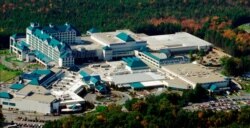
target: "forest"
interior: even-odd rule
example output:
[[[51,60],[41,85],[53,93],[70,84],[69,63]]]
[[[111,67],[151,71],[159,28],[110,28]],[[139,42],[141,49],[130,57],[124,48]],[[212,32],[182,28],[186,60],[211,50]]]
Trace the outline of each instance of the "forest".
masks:
[[[222,18],[227,18],[233,22],[228,28],[234,28],[234,26],[250,21],[249,15],[250,9],[249,10],[250,2],[247,0],[234,1],[230,0],[132,0],[134,1],[126,0],[86,0],[82,1],[76,0],[0,0],[0,40],[1,48],[8,48],[8,36],[14,33],[24,33],[26,28],[30,22],[38,22],[43,25],[48,25],[49,23],[58,24],[62,24],[66,22],[73,24],[83,33],[92,27],[95,27],[102,31],[108,31],[125,28],[135,31],[140,31],[143,29],[138,29],[147,24],[157,26],[156,23],[166,23],[168,24],[163,31],[150,33],[148,34],[171,33],[182,30],[196,34],[196,31],[201,30],[201,36],[205,31],[202,27],[204,23],[199,21],[206,21],[205,19],[216,16]],[[148,30],[151,28],[143,28]]]
[[[181,97],[179,94],[175,93],[162,94],[157,96],[152,95],[144,99],[133,99],[125,103],[125,106],[128,111],[122,111],[122,106],[118,106],[113,104],[107,106],[100,109],[97,108],[95,112],[88,113],[83,116],[73,116],[73,115],[63,118],[59,120],[46,122],[44,128],[80,128],[122,128],[147,128],[145,127],[154,128],[184,128],[194,128],[199,127],[203,128],[216,127],[227,127],[234,128],[238,127],[245,128],[249,127],[250,117],[250,107],[245,107],[240,110],[242,111],[233,110],[235,111],[221,111],[217,112],[201,110],[199,111],[188,111],[181,108],[189,102],[201,102],[201,99],[205,99],[209,98],[208,94],[204,88],[198,86],[195,90],[184,91],[183,95]]]

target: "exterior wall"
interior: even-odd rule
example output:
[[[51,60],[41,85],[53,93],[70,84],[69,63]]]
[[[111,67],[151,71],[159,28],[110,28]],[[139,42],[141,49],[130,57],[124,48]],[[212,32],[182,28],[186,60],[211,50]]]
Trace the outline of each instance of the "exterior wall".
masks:
[[[130,42],[115,44],[110,44],[110,46],[113,51],[113,52],[112,56],[114,57],[118,57],[133,56],[135,54],[134,51],[134,50],[138,50],[142,47],[145,47],[147,45],[145,41],[140,41],[142,42]]]
[[[62,61],[62,66],[69,67],[74,65],[74,58],[72,57],[66,57],[68,58],[63,58]]]
[[[205,83],[201,85],[202,87],[207,89],[211,86],[209,85],[215,84],[219,87],[227,87],[229,83],[229,81],[225,81],[227,80],[223,81],[215,82],[209,83]]]
[[[77,36],[75,40],[75,44],[76,43],[78,44],[83,43],[81,39],[81,36]]]
[[[54,37],[55,37],[61,41],[70,45],[71,44],[75,43],[76,41],[76,31],[72,30],[72,31],[61,32],[53,33],[48,33],[48,34],[53,36]]]
[[[63,67],[63,59],[61,58],[59,58],[58,62],[58,66],[61,67]]]
[[[44,103],[37,101],[22,99],[16,99],[12,100],[14,99],[9,100],[5,99],[2,99],[1,105],[2,103],[3,108],[7,109],[10,108],[18,109],[20,111],[35,112],[47,114],[45,113],[51,113],[51,104],[49,103]],[[4,105],[3,103],[4,102],[6,102],[15,104],[15,106],[8,105]]]
[[[183,56],[183,57],[174,58],[162,60],[160,62],[161,65],[167,65],[174,64],[187,63],[191,61],[186,57]]]
[[[166,49],[169,49],[172,53],[179,52],[187,52],[195,50],[198,50],[198,47],[196,46],[187,46],[189,47],[185,46],[181,46],[183,47],[176,47],[170,48],[172,47],[168,48]]]
[[[134,51],[137,53],[135,55],[139,58],[143,60],[143,61],[152,65],[156,67],[160,67],[160,62],[150,57],[149,57],[141,52],[137,51]]]
[[[104,57],[103,52],[103,50],[99,49],[96,50],[96,54],[98,58],[98,59],[103,60],[103,55]]]
[[[16,43],[20,43],[18,42],[12,37],[10,37],[10,43],[9,50],[11,53],[15,53],[17,58],[17,59],[21,61],[26,60],[26,54],[27,56],[28,51],[23,51],[19,49],[16,47],[15,46]]]
[[[163,70],[166,71],[166,72],[168,75],[176,77],[191,85],[193,89],[194,88],[195,88],[197,83],[194,82],[185,78],[184,77],[173,72],[169,70],[164,68]],[[215,84],[216,84],[220,87],[225,87],[227,86],[229,82],[228,80],[223,80],[225,81],[216,81],[208,83],[198,83],[201,84],[202,87],[207,89],[207,87],[208,89],[210,85]]]
[[[211,48],[211,46],[198,46],[198,50],[204,50],[206,52],[210,50]]]
[[[157,67],[161,67],[162,65],[173,64],[187,63],[191,61],[187,58],[185,57],[183,57],[173,58],[161,60],[159,61],[149,56],[144,54],[144,53],[138,51],[137,50],[135,55],[148,63],[153,65]]]
[[[31,44],[28,42],[32,39],[29,39],[32,37],[30,37],[32,34],[31,29],[30,31],[27,27],[26,30],[26,43],[29,44]]]
[[[82,49],[78,50],[74,50],[72,51],[74,58],[83,58],[81,59],[87,58],[91,58],[98,57],[97,52],[97,50],[91,50]]]
[[[29,29],[27,29],[26,32],[26,36],[27,36],[26,40],[29,45],[30,43],[31,48],[37,50],[41,52],[53,60],[57,63],[59,67],[67,66],[71,66],[74,65],[74,60],[73,56],[66,58],[62,59],[61,57],[60,59],[60,53],[57,48],[53,48],[53,47],[49,45],[47,41],[44,41],[33,35]],[[74,42],[74,41],[76,34],[77,33],[72,31],[60,34],[59,32],[60,37],[67,42],[67,40],[69,44],[70,43]],[[67,37],[62,37],[65,36]]]
[[[27,43],[30,44],[31,48],[34,49],[35,49],[41,52],[52,59],[56,62],[58,62],[59,56],[60,58],[60,54],[58,50],[59,49],[54,48],[47,44],[49,43],[45,42],[33,35],[30,35],[30,37]]]
[[[112,54],[112,50],[103,50],[103,59],[106,60],[112,60],[112,56],[113,58]]]

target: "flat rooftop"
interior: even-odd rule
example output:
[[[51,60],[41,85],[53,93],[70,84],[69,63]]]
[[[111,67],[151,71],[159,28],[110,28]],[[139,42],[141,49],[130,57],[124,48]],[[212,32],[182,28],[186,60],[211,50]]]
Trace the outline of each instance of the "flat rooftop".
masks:
[[[220,81],[225,81],[225,77],[218,73],[213,71],[202,65],[198,64],[193,64],[189,63],[187,64],[182,64],[168,65],[161,67],[164,69],[182,77],[197,84],[198,83],[210,83]]]
[[[124,67],[126,66],[125,62],[121,61],[108,61],[110,62],[106,62],[91,64],[88,66],[80,69],[91,75],[97,75],[97,74],[101,76],[102,80],[107,80],[106,77],[112,75],[119,74],[123,74],[127,73],[126,74],[130,72],[129,70]],[[95,65],[98,65],[98,67],[93,66]]]
[[[166,79],[165,76],[158,74],[154,72],[145,72],[143,73],[139,73],[127,74],[119,75],[109,76],[109,80],[114,82],[116,84],[128,84],[138,82],[144,82],[155,81],[162,80]]]
[[[85,100],[76,94],[77,93],[78,93],[84,88],[82,87],[86,84],[82,81],[82,79],[79,75],[75,75],[69,72],[66,72],[65,75],[65,77],[52,86],[51,92],[56,98],[61,99],[61,103],[69,103],[78,102],[82,102]]]
[[[141,36],[142,39],[147,41],[147,43],[150,49],[155,50],[157,50],[169,48],[185,47],[200,46],[211,46],[211,43],[208,42],[190,34],[185,32],[177,32],[179,33],[171,34],[162,35],[150,36]]]
[[[103,43],[107,45],[119,43],[123,43],[127,42],[117,37],[118,34],[123,33],[124,33],[131,37],[133,40],[138,41],[142,41],[142,39],[134,33],[132,31],[128,30],[115,30],[117,31],[110,32],[106,32],[94,33],[91,35],[92,37],[97,39]]]
[[[74,45],[70,45],[71,49],[74,50],[78,50],[80,51],[82,49],[88,50],[92,50],[101,49],[103,46],[94,40],[90,38],[92,37],[89,36],[82,36],[81,39],[83,42],[84,43]]]
[[[24,99],[28,100],[39,101],[43,102],[50,103],[56,99],[56,97],[50,94],[50,91],[46,89],[42,86],[26,85],[26,86],[17,92],[17,96],[13,98],[15,99],[12,100],[19,100]],[[25,95],[27,96],[23,97],[18,96],[18,95],[22,94],[20,95]]]
[[[44,94],[48,92],[49,91],[42,86],[30,85],[25,85],[27,86],[23,86],[25,87],[18,91],[18,94],[22,94],[25,95],[31,92],[35,93]]]
[[[50,103],[54,101],[55,99],[56,101],[56,97],[50,94],[51,95],[36,94],[32,94],[32,95],[24,97],[14,97],[12,100],[18,101],[23,100],[27,100],[38,101],[46,103]]]
[[[35,94],[33,94],[30,96],[25,97],[25,99],[30,100],[39,101],[43,102],[50,103],[56,99],[56,97],[50,94],[50,95]]]

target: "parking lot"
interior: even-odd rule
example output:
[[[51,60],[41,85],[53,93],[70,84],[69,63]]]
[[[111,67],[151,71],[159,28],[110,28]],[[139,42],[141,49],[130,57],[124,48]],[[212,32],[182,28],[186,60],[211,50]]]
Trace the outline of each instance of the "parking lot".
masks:
[[[234,96],[228,97],[222,96],[224,97],[218,97],[217,100],[206,102],[200,103],[190,104],[186,107],[184,107],[184,109],[193,111],[202,110],[223,111],[221,110],[241,110],[239,109],[243,106],[250,106],[250,96]]]

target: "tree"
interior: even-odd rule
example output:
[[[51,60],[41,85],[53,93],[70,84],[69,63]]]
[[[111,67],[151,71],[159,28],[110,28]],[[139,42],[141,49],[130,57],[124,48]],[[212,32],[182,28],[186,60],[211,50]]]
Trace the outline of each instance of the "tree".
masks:
[[[224,57],[220,59],[221,64],[223,69],[223,73],[226,75],[230,75],[235,76],[243,74],[244,72],[248,72],[250,70],[249,66],[250,62],[250,59],[247,57],[238,58],[228,57]]]

